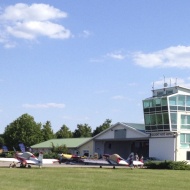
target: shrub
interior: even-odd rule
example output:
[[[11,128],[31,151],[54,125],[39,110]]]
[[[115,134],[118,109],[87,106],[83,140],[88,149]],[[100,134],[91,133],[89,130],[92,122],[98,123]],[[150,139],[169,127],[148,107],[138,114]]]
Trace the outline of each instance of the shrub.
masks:
[[[148,169],[165,169],[180,170],[190,170],[190,165],[188,165],[186,161],[177,161],[179,162],[171,161],[162,161],[164,162],[158,161],[160,162],[156,161],[151,161],[147,162],[143,165]]]

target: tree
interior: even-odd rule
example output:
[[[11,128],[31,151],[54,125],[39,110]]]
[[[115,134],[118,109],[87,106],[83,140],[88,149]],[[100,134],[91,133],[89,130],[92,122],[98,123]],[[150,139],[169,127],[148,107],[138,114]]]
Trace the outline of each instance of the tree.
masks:
[[[4,144],[4,138],[0,136],[0,147],[1,149]]]
[[[41,127],[41,123],[37,123],[35,122],[33,117],[27,114],[24,114],[8,125],[5,129],[5,131],[3,135],[5,142],[5,143],[8,147],[12,149],[13,147],[18,148],[18,144],[21,142],[25,144],[24,145],[28,147],[35,144],[42,142],[43,138],[42,137]]]
[[[55,133],[57,134],[55,134],[57,138],[71,138],[73,136],[72,133],[66,125],[63,125],[60,129],[60,130]]]
[[[44,141],[48,141],[47,140],[55,138],[55,136],[52,129],[51,124],[50,120],[49,122],[48,120],[45,124],[44,126],[43,124],[42,132],[42,136]]]
[[[113,122],[109,119],[106,119],[106,120],[103,124],[98,127],[93,131],[92,136],[94,136],[107,129],[110,127],[111,127],[111,122]]]
[[[85,125],[79,124],[78,123],[77,128],[73,133],[73,137],[77,138],[80,137],[91,137],[92,135],[92,130],[90,126],[87,125],[89,124],[83,124]]]

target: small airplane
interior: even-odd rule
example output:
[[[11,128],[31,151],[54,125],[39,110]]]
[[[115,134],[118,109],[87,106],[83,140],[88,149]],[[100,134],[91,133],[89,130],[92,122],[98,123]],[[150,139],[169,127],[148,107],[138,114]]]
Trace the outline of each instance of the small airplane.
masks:
[[[41,151],[39,154],[38,159],[35,155],[30,152],[26,152],[18,153],[20,152],[15,152],[15,158],[0,158],[0,162],[12,162],[9,166],[10,168],[14,167],[12,168],[16,167],[16,164],[20,163],[20,167],[23,168],[27,168],[25,167],[31,168],[31,165],[36,165],[40,167],[41,169],[44,163],[45,164],[52,164],[60,161],[56,159],[43,159],[43,154]],[[23,152],[23,149],[22,150]]]
[[[113,168],[114,170],[116,166],[129,166],[129,163],[127,162],[121,157],[117,154],[107,155],[109,154],[104,154],[103,157],[103,159],[99,159],[85,158],[81,159],[81,163],[82,163],[86,165],[99,165],[101,169],[104,166],[113,166]]]
[[[109,166],[109,165],[114,167],[113,168],[114,170],[116,166],[127,166],[133,168],[131,167],[136,167],[141,166],[141,168],[144,164],[143,162],[134,160],[134,153],[132,152],[127,159],[128,160],[123,159],[122,157],[117,154],[113,154],[111,155],[105,154],[103,155],[103,159],[95,159],[87,158],[81,159],[81,162],[86,165],[99,165],[101,169],[103,165],[106,166],[106,165]]]
[[[59,163],[61,164],[63,162],[67,163],[70,162],[68,163],[77,162],[79,161],[81,157],[76,155],[67,154],[61,153],[63,154],[58,154],[59,158]]]

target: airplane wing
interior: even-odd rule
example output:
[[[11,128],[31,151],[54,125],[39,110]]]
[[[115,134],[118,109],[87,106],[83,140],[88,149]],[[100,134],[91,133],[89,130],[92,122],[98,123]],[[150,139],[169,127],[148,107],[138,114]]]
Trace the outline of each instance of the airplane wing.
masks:
[[[109,165],[113,166],[114,169],[116,165],[117,166],[128,166],[129,164],[123,159],[118,155],[116,154],[112,154],[114,155],[111,155],[105,159],[81,159],[82,162],[87,165],[87,164],[98,165],[102,166],[105,165]]]
[[[84,163],[86,165],[90,164],[97,165],[110,165],[110,164],[107,160],[99,159],[81,159],[82,163]]]
[[[43,159],[41,164],[53,164],[57,162],[58,164],[59,160],[55,159]],[[35,165],[39,165],[40,164],[40,160],[33,160],[35,161],[31,160],[26,160],[27,165],[28,164]]]
[[[18,164],[19,160],[15,158],[14,158],[0,158],[0,162],[17,162]]]
[[[144,163],[140,161],[135,161],[134,159],[133,164],[135,166],[143,166],[144,164]]]
[[[44,164],[51,164],[58,163],[60,161],[56,159],[43,159],[42,162]]]

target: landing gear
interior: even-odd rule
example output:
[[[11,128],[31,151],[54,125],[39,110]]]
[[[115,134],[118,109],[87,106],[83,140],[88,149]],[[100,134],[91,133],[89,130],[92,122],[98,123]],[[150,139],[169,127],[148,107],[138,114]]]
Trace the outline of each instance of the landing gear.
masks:
[[[17,163],[13,162],[9,165],[9,168],[16,168],[16,164]]]
[[[20,164],[20,168],[26,168],[26,162],[25,164],[24,162]]]

